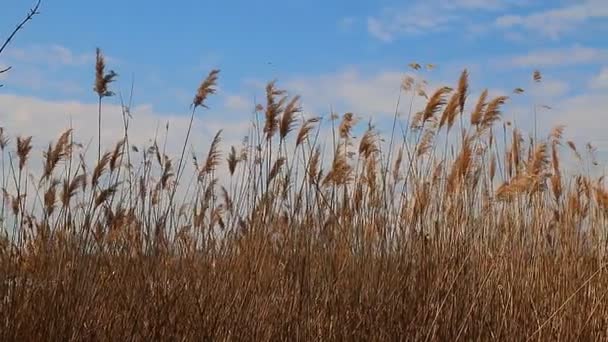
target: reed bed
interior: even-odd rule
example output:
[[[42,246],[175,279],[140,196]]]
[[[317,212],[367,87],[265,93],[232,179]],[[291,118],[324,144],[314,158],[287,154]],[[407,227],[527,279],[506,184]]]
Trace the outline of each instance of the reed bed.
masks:
[[[222,73],[215,69],[204,78],[193,99],[190,123],[180,155],[166,156],[166,140],[139,147],[130,142],[131,107],[123,105],[124,137],[113,146],[98,146],[94,165],[87,165],[86,147],[75,141],[71,129],[62,133],[43,151],[34,150],[31,136],[11,137],[9,126],[0,130],[2,195],[0,255],[0,341],[193,340],[598,340],[608,339],[608,277],[605,258],[608,193],[602,179],[589,172],[565,172],[561,158],[574,158],[580,164],[594,166],[593,147],[581,148],[564,138],[564,127],[558,125],[547,136],[538,138],[502,117],[510,98],[482,92],[478,98],[470,98],[468,71],[464,70],[453,86],[427,90],[424,81],[410,75],[402,80],[400,101],[406,112],[396,111],[390,132],[383,136],[373,124],[361,124],[361,116],[349,113],[315,117],[304,115],[299,96],[291,96],[275,82],[267,83],[264,103],[256,105],[249,133],[240,146],[222,146],[222,131],[211,139],[210,148],[202,158],[188,153],[192,124],[216,89]],[[98,123],[101,136],[104,98],[114,95],[109,88],[117,73],[106,71],[102,52],[97,52],[95,89],[99,102]],[[412,111],[414,98],[426,101],[421,111]],[[38,173],[32,164],[41,154],[43,167]],[[542,83],[542,74],[534,72],[534,80]]]

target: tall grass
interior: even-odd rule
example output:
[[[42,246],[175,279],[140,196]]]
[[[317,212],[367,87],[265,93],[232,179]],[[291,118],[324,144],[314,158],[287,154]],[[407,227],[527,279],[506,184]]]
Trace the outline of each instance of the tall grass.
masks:
[[[248,136],[241,146],[222,147],[221,130],[213,139],[205,159],[188,161],[185,153],[197,107],[204,108],[207,97],[214,93],[219,71],[212,71],[203,81],[193,100],[191,118],[181,155],[172,160],[155,140],[150,146],[132,146],[129,137],[129,106],[124,106],[124,138],[98,155],[96,165],[86,165],[85,149],[74,140],[71,129],[64,132],[43,153],[43,169],[38,177],[29,176],[33,157],[31,137],[9,138],[10,128],[0,129],[3,200],[0,248],[0,340],[14,340],[363,340],[588,340],[606,340],[608,275],[604,272],[608,195],[601,178],[564,172],[559,161],[564,152],[584,160],[573,142],[563,140],[563,127],[557,126],[546,138],[525,140],[522,128],[502,119],[503,107],[510,99],[483,91],[477,99],[470,99],[468,73],[465,69],[453,88],[441,87],[427,95],[421,80],[405,77],[399,99],[427,98],[422,111],[400,114],[397,107],[387,142],[370,122],[357,139],[358,117],[352,113],[324,118],[303,116],[298,97],[291,97],[273,81],[266,88],[266,104],[257,106]],[[96,87],[102,116],[101,98],[112,94],[108,87],[116,74],[104,72],[103,57],[98,50]],[[189,186],[183,172],[191,173],[193,181]],[[326,144],[324,132],[331,132]]]

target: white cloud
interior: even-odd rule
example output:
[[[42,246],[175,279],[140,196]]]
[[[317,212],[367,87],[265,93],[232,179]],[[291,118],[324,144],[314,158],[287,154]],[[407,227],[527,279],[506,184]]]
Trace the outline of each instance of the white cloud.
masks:
[[[570,86],[567,82],[555,79],[549,79],[545,78],[537,87],[533,87],[531,93],[541,99],[547,100],[551,100],[562,96],[566,94],[570,90]]]
[[[65,94],[80,94],[88,92],[93,87],[83,87],[80,83],[64,78],[51,78],[46,76],[44,69],[37,67],[31,67],[27,68],[15,67],[0,77],[8,90],[15,86],[24,87],[32,91],[50,90],[54,92],[59,92]]]
[[[339,20],[338,24],[338,28],[342,31],[347,32],[345,31],[350,31],[355,25],[357,22],[357,18],[351,16],[349,17],[345,17]]]
[[[479,11],[492,12],[503,11],[511,7],[527,5],[528,1],[524,0],[431,0],[421,1],[409,1],[406,7],[392,8],[384,8],[379,15],[369,17],[367,21],[368,32],[374,37],[385,42],[389,42],[401,36],[413,35],[440,31],[448,29],[456,25],[468,25],[474,30],[481,23],[471,24],[468,19]]]
[[[374,37],[385,42],[389,42],[402,35],[412,35],[439,31],[445,28],[448,23],[456,19],[455,16],[447,12],[438,12],[432,7],[420,4],[408,9],[400,9],[388,8],[383,10],[381,15],[368,18],[367,24],[368,32]]]
[[[338,114],[352,112],[366,120],[371,118],[379,120],[388,120],[394,115],[399,97],[402,81],[409,73],[392,69],[381,70],[373,73],[365,73],[355,68],[351,68],[340,71],[316,76],[296,77],[278,85],[301,96],[305,112],[312,112],[318,115],[327,115],[331,108]],[[455,87],[460,73],[456,73],[445,79],[438,79],[428,80],[425,90],[429,95],[440,87],[447,86]],[[399,113],[403,115],[409,111],[411,92],[400,98]],[[479,95],[482,86],[473,84],[467,107],[473,104]],[[423,97],[415,96],[412,110],[413,114],[419,110],[427,103]],[[490,96],[509,95],[509,91],[496,88],[489,89]],[[551,86],[552,93],[558,93],[564,91],[564,85],[557,83]]]
[[[596,89],[608,89],[608,67],[603,67],[600,71],[590,82],[590,87]]]
[[[331,105],[337,113],[350,111],[367,116],[390,113],[394,112],[401,83],[404,73],[396,71],[384,71],[369,75],[364,75],[354,68],[342,71],[324,75],[294,78],[285,82],[284,87],[290,91],[301,95],[305,110],[313,110],[319,113],[328,113]]]
[[[227,109],[235,111],[251,111],[254,106],[253,101],[247,99],[243,96],[239,95],[227,95],[224,99],[224,105]]]
[[[498,28],[507,29],[520,28],[534,34],[541,34],[556,39],[562,35],[580,28],[580,25],[598,19],[602,19],[608,17],[608,2],[604,0],[580,0],[575,4],[550,9],[526,15],[504,15],[499,17],[495,20],[495,24]]]
[[[5,94],[0,94],[0,124],[13,138],[17,136],[34,136],[33,141],[37,148],[42,148],[70,126],[74,128],[74,139],[86,145],[90,143],[89,157],[96,155],[97,135],[97,104],[74,101],[50,101],[33,97]],[[140,105],[132,109],[132,119],[129,132],[130,141],[138,146],[147,145],[158,133],[160,142],[164,136],[164,126],[169,123],[169,134],[167,144],[168,155],[174,156],[181,152],[181,148],[189,120],[189,115],[180,115],[169,113],[159,113],[150,105]],[[248,124],[247,117],[226,116],[226,111],[212,109],[197,113],[194,123],[190,143],[198,153],[206,153],[206,149],[214,134],[220,129],[224,129],[223,137],[226,143],[238,144],[247,132]],[[111,148],[123,135],[124,130],[120,106],[108,103],[103,106],[102,127],[102,143],[106,150]]]
[[[318,114],[327,114],[331,105],[335,112],[340,114],[351,110],[365,121],[374,117],[376,122],[385,121],[394,113],[399,87],[405,73],[393,70],[383,71],[371,74],[365,74],[355,69],[350,69],[344,71],[312,77],[302,77],[293,79],[280,86],[302,95],[305,111],[313,110]],[[548,130],[559,124],[567,125],[566,136],[580,142],[592,141],[601,151],[608,151],[608,139],[602,146],[608,126],[608,121],[601,119],[607,115],[605,105],[608,94],[605,87],[600,91],[592,91],[572,96],[571,86],[567,81],[555,78],[545,77],[540,85],[525,90],[534,98],[518,104],[511,104],[510,100],[505,108],[505,120],[515,114],[524,125],[532,125],[529,121],[532,103],[546,104],[552,107],[551,111],[543,109],[539,115],[539,129]],[[467,114],[477,100],[480,87],[473,85],[466,110]],[[451,82],[433,82],[426,88],[431,92],[439,84],[453,85],[456,81],[455,77]],[[510,95],[510,91],[491,89],[491,97],[499,95]],[[414,112],[420,109],[424,101],[420,99],[414,105]],[[402,98],[401,112],[408,111],[408,105]],[[607,74],[605,69],[599,76]]]
[[[24,48],[14,47],[6,51],[4,56],[10,61],[15,61],[21,63],[35,64],[53,66],[75,66],[92,65],[95,59],[95,53],[76,53],[69,49],[63,46],[54,44],[55,45],[37,45],[29,46]],[[111,57],[106,57],[106,61],[115,63],[115,59]]]
[[[367,27],[370,34],[374,37],[384,42],[388,42],[392,41],[394,37],[393,33],[389,32],[380,21],[379,19],[375,18],[368,18]]]
[[[84,144],[84,149],[77,149],[75,159],[79,153],[86,152],[85,161],[90,169],[97,159],[97,104],[72,101],[49,101],[31,97],[6,94],[0,94],[0,127],[5,128],[5,133],[10,137],[9,152],[14,152],[16,136],[33,136],[33,146],[27,172],[35,177],[41,175],[43,153],[50,142],[55,141],[60,134],[70,127],[74,128],[73,134],[75,141]],[[210,110],[197,112],[185,156],[185,172],[177,191],[178,197],[187,201],[191,199],[192,191],[187,189],[194,176],[191,157],[193,151],[201,163],[207,156],[210,143],[217,132],[222,129],[220,152],[225,155],[231,145],[240,146],[243,136],[248,133],[249,123],[245,118],[227,119],[226,112]],[[133,108],[133,117],[129,131],[130,144],[141,149],[150,146],[154,138],[176,164],[180,156],[190,116],[156,112],[151,105],[141,105]],[[111,151],[118,140],[123,137],[123,123],[119,106],[108,104],[103,106],[102,137],[103,151]],[[217,176],[222,184],[228,184],[227,163],[222,162],[218,167]],[[142,162],[141,155],[132,154],[131,160],[136,167]],[[9,182],[8,191],[14,193],[14,186]],[[168,134],[165,128],[168,123]]]
[[[95,60],[95,53],[77,53],[61,45],[54,44],[52,45],[33,45],[25,47],[12,47],[1,55],[0,65],[12,66],[11,70],[3,75],[7,89],[12,85],[26,88],[33,91],[48,90],[72,95],[90,91],[93,87],[89,85],[84,86],[79,82],[74,81],[73,75],[68,72],[72,68],[93,68]],[[106,55],[106,61],[109,69],[114,68],[119,61]]]
[[[606,131],[608,131],[608,121],[603,119],[607,114],[605,107],[608,96],[608,92],[598,92],[594,93],[589,93],[568,98],[556,103],[550,115],[552,122],[566,125],[566,136],[583,143],[590,142],[597,146],[600,150],[604,152],[608,151],[608,141],[606,138]]]
[[[538,50],[530,52],[524,55],[512,56],[498,60],[496,64],[517,67],[537,67],[560,66],[587,64],[601,62],[608,59],[608,50],[604,49],[576,45],[571,47]]]

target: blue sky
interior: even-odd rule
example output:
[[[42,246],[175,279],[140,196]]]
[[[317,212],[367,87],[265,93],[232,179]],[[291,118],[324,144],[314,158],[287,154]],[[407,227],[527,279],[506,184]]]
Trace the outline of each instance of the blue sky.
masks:
[[[67,117],[86,116],[96,101],[92,88],[94,50],[100,46],[108,57],[108,66],[121,75],[113,90],[128,90],[133,76],[135,80],[135,101],[140,107],[142,126],[152,129],[159,120],[181,120],[202,77],[212,68],[221,68],[220,89],[205,117],[208,129],[223,127],[242,133],[244,125],[239,124],[253,108],[253,98],[263,96],[260,86],[272,79],[278,79],[279,85],[302,95],[305,109],[321,113],[332,106],[339,112],[355,111],[365,118],[386,119],[394,106],[401,78],[408,72],[407,64],[413,61],[437,64],[438,68],[425,76],[433,85],[454,84],[464,66],[470,69],[473,94],[488,86],[494,93],[509,93],[515,86],[530,89],[528,98],[513,101],[511,111],[526,116],[533,102],[548,102],[555,110],[542,116],[547,127],[557,123],[568,124],[574,137],[591,139],[601,146],[608,126],[603,116],[603,99],[608,90],[608,0],[492,0],[272,1],[179,1],[167,2],[107,0],[99,4],[83,0],[43,1],[39,15],[18,35],[5,54],[0,55],[0,65],[11,65],[14,69],[0,81],[6,85],[0,91],[0,125],[15,126],[17,131],[28,128],[42,134],[67,122]],[[8,34],[33,1],[6,0],[0,15],[0,35]],[[546,77],[542,88],[531,89],[530,74],[537,67]],[[117,105],[117,97],[107,103]]]

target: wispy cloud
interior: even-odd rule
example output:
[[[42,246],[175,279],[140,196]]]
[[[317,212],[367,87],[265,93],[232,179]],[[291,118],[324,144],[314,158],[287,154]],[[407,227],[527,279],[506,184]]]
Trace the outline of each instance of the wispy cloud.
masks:
[[[458,19],[458,17],[448,11],[438,12],[431,6],[420,4],[408,9],[385,8],[379,16],[368,18],[367,23],[368,32],[374,37],[385,42],[390,42],[399,36],[435,32],[447,28],[448,24]]]
[[[379,114],[385,114],[394,112],[400,85],[405,73],[396,71],[384,71],[366,75],[355,69],[349,69],[338,72],[314,76],[305,76],[292,78],[285,83],[283,87],[301,95],[305,109],[315,111],[319,114],[328,112],[331,105],[338,112],[350,111],[368,116]]]
[[[528,2],[524,0],[509,1],[503,0],[430,0],[426,1],[409,1],[407,6],[397,8],[393,7],[382,9],[379,15],[368,17],[367,22],[368,32],[374,37],[385,42],[390,42],[401,36],[416,35],[441,31],[466,22],[470,15],[481,12],[492,13],[505,10],[511,7],[524,5]]]
[[[600,20],[608,17],[608,1],[602,0],[579,0],[573,4],[560,7],[555,7],[534,13],[523,15],[504,15],[499,17],[495,20],[495,24],[498,28],[505,29],[521,29],[532,34],[538,34],[550,37],[556,39],[564,34],[581,28],[581,25],[588,23],[594,20]]]
[[[252,100],[249,100],[243,96],[239,95],[228,95],[224,97],[224,107],[229,110],[245,112],[249,110],[250,111],[253,109],[254,105]]]
[[[568,82],[557,79],[548,78],[544,78],[541,85],[537,87],[533,87],[531,90],[532,95],[540,100],[545,101],[552,101],[565,95],[571,88]]]
[[[599,89],[608,90],[608,67],[603,67],[598,74],[594,77],[592,79],[590,82],[590,87],[593,89]]]
[[[28,68],[15,68],[5,74],[3,82],[8,89],[15,87],[25,88],[35,92],[44,90],[49,91],[49,90],[55,93],[73,95],[80,95],[89,91],[90,87],[83,87],[81,83],[76,81],[65,78],[50,77],[45,70],[39,67],[30,67]]]
[[[14,47],[8,50],[4,56],[7,60],[22,63],[55,66],[76,66],[91,65],[95,59],[95,55],[93,52],[87,53],[77,53],[64,46],[58,45],[50,45],[46,46],[38,45],[23,47]],[[106,60],[114,62],[116,61],[111,57],[107,57]]]
[[[346,32],[352,30],[355,25],[358,21],[356,17],[350,16],[348,17],[344,17],[340,19],[338,23],[338,27],[341,31]]]
[[[521,67],[544,67],[567,66],[573,66],[585,64],[589,64],[602,62],[608,60],[608,49],[580,46],[582,45],[573,45],[575,46],[558,48],[536,50],[523,55],[518,55],[502,58],[497,60],[496,64],[504,66]]]
[[[4,127],[11,136],[33,135],[36,146],[42,147],[67,128],[73,127],[75,139],[84,144],[94,143],[97,132],[96,119],[97,104],[78,101],[45,100],[35,97],[10,94],[0,94],[0,116]],[[132,120],[130,134],[130,139],[135,145],[149,144],[151,139],[160,134],[159,139],[165,134],[158,130],[169,123],[169,139],[166,150],[172,155],[178,154],[183,142],[183,133],[187,128],[190,117],[164,112],[159,112],[150,104],[141,104],[132,109]],[[213,135],[220,129],[224,129],[223,137],[226,144],[231,143],[238,144],[246,133],[249,123],[246,116],[240,117],[224,108],[206,111],[203,119],[198,116],[194,123],[194,131],[201,133],[192,136],[191,145],[199,153],[205,151]],[[123,133],[123,126],[121,106],[108,104],[103,107],[102,136],[103,145],[109,148],[121,138]]]

